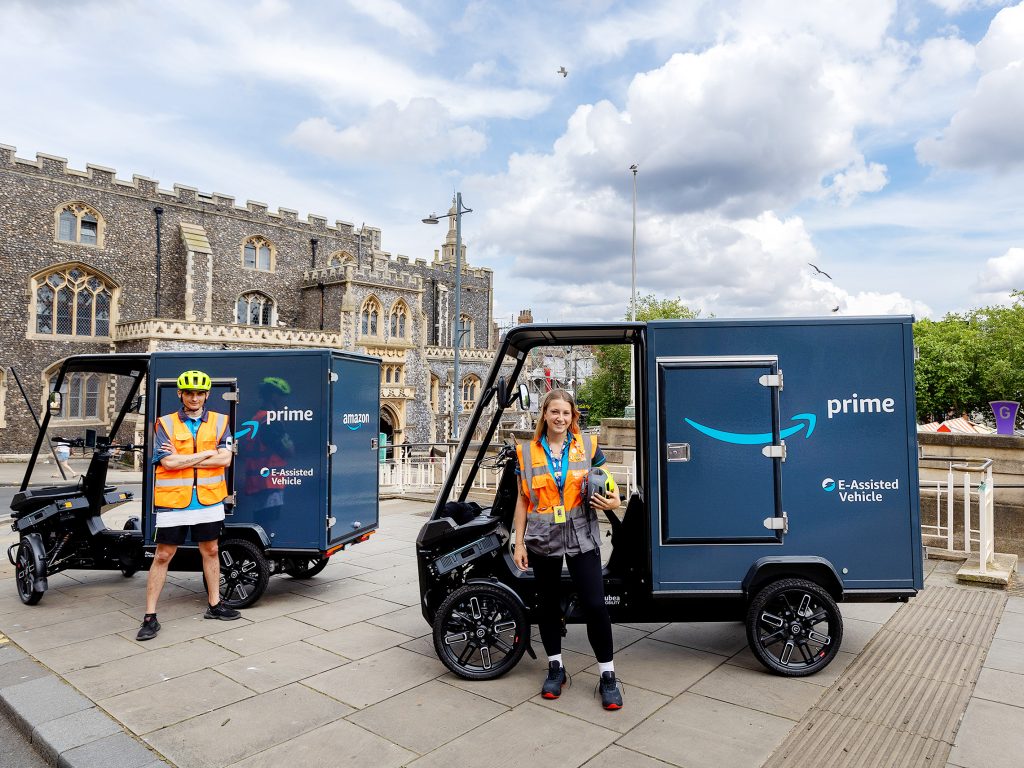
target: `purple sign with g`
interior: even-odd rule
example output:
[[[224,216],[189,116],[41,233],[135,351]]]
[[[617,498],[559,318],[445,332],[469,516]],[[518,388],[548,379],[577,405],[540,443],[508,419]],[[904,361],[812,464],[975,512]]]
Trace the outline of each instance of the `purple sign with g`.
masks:
[[[997,434],[1004,435],[1014,435],[1016,416],[1020,403],[1015,401],[993,401],[989,403],[994,413],[997,425]]]

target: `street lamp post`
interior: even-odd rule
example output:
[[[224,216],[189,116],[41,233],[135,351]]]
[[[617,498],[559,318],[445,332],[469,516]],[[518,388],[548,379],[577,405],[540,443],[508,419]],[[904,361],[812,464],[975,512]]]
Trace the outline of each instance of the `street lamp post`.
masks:
[[[461,342],[460,328],[461,316],[462,251],[461,236],[461,217],[463,213],[473,212],[470,208],[463,208],[461,193],[456,191],[454,212],[439,217],[434,213],[423,219],[423,223],[432,224],[438,224],[440,218],[450,218],[454,217],[456,230],[455,263],[455,306],[452,324],[452,339],[454,347],[453,421],[452,428],[452,439],[458,442],[460,435],[459,417],[461,412],[460,352]]]
[[[630,321],[636,321],[636,230],[637,190],[637,182],[638,164],[632,164],[629,169],[633,175],[632,237],[632,275],[631,290]],[[636,350],[635,346],[631,346],[629,381],[630,381],[630,399],[624,413],[625,418],[635,418],[636,407],[635,402],[635,372]]]

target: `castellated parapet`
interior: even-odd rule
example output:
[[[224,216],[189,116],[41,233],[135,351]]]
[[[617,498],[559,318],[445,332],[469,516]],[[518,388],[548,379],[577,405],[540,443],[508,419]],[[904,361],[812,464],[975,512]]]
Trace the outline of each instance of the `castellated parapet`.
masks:
[[[80,186],[85,185],[100,190],[131,194],[162,205],[182,205],[223,213],[244,213],[247,219],[264,217],[268,223],[286,223],[308,229],[311,235],[321,232],[350,236],[357,232],[352,223],[339,220],[328,226],[326,217],[310,213],[304,221],[300,221],[297,211],[284,207],[272,212],[266,203],[248,200],[245,206],[236,205],[234,196],[217,193],[204,194],[194,187],[175,183],[171,190],[161,189],[158,181],[134,174],[130,181],[117,178],[115,169],[87,163],[84,171],[67,167],[67,158],[38,152],[34,161],[17,157],[15,147],[0,143],[0,169],[10,168],[27,173],[33,173],[58,181],[64,180]],[[380,244],[380,228],[363,227],[364,235]]]

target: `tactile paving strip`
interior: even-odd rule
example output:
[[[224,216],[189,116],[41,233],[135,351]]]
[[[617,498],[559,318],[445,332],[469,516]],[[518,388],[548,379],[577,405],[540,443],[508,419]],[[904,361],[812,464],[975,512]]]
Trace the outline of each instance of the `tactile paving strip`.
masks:
[[[817,768],[824,765],[836,768],[934,768],[944,766],[1006,602],[1005,593],[979,588],[931,587],[899,609],[776,750],[763,768]]]

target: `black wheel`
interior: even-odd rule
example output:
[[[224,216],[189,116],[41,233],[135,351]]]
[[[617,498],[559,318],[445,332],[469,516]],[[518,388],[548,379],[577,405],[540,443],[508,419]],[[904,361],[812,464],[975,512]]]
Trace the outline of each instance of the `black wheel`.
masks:
[[[509,671],[519,662],[525,650],[529,632],[524,609],[514,596],[502,588],[491,584],[473,583],[458,588],[443,601],[434,619],[433,636],[436,653],[445,666],[460,677],[473,680],[485,680],[497,678]]]
[[[757,593],[748,610],[746,625],[748,643],[756,658],[771,671],[779,675],[797,677],[812,675],[825,667],[835,658],[841,644],[843,631],[842,616],[835,602],[825,590],[813,582],[792,578],[772,582]]]
[[[18,547],[15,566],[15,580],[19,597],[25,605],[36,605],[44,595],[44,590],[36,590],[34,586],[37,570],[44,567],[36,557],[32,548],[23,540]]]
[[[138,572],[143,555],[141,545],[141,539],[139,539],[136,546],[131,546],[127,542],[121,541],[122,550],[120,556],[120,571],[125,578],[129,578]],[[127,519],[123,527],[123,531],[141,531],[139,517],[134,516]]]
[[[296,579],[308,579],[313,577],[322,572],[329,562],[329,558],[325,557],[312,557],[310,558],[291,558],[287,561],[289,565],[283,569],[284,573]]]
[[[243,539],[230,539],[219,543],[220,575],[220,599],[226,606],[234,608],[245,608],[256,602],[266,589],[270,574],[269,564],[263,553],[255,544]]]

